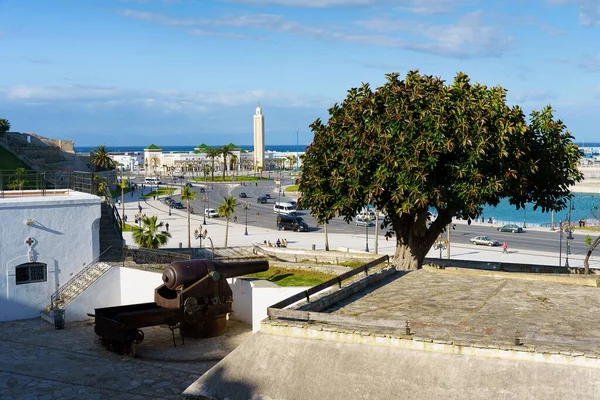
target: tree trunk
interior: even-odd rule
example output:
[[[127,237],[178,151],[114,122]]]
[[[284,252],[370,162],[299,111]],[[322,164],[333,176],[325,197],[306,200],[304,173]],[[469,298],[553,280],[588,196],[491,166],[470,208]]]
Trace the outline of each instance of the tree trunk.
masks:
[[[228,244],[228,232],[229,218],[226,219],[226,224],[225,241],[225,248],[227,248]]]
[[[329,251],[328,233],[327,232],[327,222],[325,222],[323,226],[324,226],[325,244],[325,251]]]
[[[397,239],[397,244],[393,260],[393,264],[399,269],[414,270],[421,269],[423,261],[427,253],[427,250],[423,250],[423,246],[420,242],[412,245],[402,244]]]
[[[592,244],[591,244],[589,249],[584,260],[584,274],[588,275],[590,273],[589,264],[589,259],[591,256],[593,252],[600,243],[600,237],[597,237]]]

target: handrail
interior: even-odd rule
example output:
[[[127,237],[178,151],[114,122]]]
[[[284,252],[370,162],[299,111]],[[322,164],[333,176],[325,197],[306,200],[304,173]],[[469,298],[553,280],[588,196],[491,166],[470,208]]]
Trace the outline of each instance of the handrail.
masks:
[[[341,282],[363,272],[368,275],[368,269],[376,266],[386,261],[389,262],[389,255],[385,255],[372,261],[329,280],[297,294],[281,301],[269,307],[269,308],[282,309],[305,298],[307,302],[310,302],[310,296],[322,291],[323,290],[337,284],[341,287]]]
[[[108,248],[83,269],[81,270],[68,281],[55,291],[51,296],[51,309],[54,309],[56,301],[65,290],[74,282],[89,271],[99,263],[102,256],[111,250],[112,246]]]

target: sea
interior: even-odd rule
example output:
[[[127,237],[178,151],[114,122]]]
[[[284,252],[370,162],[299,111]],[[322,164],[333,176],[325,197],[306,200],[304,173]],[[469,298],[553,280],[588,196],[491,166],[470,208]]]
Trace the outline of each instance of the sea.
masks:
[[[509,204],[508,199],[503,199],[496,207],[488,206],[483,206],[483,215],[478,218],[483,218],[486,223],[490,217],[494,219],[496,224],[504,224],[513,223],[521,226],[525,225],[529,227],[549,227],[552,220],[552,213],[543,213],[540,209],[534,210],[532,204],[528,204],[524,209],[517,210],[515,206]],[[595,214],[600,216],[600,194],[574,193],[570,208],[570,217],[568,209],[554,214],[555,225],[570,218],[571,221],[586,220],[588,225],[593,224],[600,224],[596,219]],[[298,145],[266,145],[264,150],[280,152],[305,152],[308,145]],[[145,146],[106,146],[110,152],[143,152]],[[196,146],[162,146],[163,151],[167,152],[178,151],[193,151]],[[83,146],[74,148],[76,153],[88,153],[98,146]],[[239,145],[243,150],[253,151],[253,145]],[[592,143],[586,143],[587,147]]]

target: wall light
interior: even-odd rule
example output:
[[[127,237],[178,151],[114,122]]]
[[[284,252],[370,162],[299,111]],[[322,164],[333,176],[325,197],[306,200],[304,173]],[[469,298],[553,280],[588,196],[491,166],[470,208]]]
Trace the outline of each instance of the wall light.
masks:
[[[29,226],[33,225],[35,223],[34,219],[30,218],[28,218],[25,220],[25,224]]]

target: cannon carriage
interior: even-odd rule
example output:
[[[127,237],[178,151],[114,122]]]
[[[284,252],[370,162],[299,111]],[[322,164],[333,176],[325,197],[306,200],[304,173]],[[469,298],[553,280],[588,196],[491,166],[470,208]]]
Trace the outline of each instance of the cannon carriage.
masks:
[[[172,332],[175,346],[175,336],[174,331],[178,329],[181,337],[207,338],[223,334],[226,328],[227,313],[232,312],[233,293],[225,279],[268,270],[268,262],[263,260],[231,263],[205,260],[186,260],[173,262],[166,267],[162,275],[163,284],[155,289],[154,302],[95,309],[95,314],[87,314],[95,319],[95,333],[100,337],[101,343],[110,350],[123,354],[135,354],[135,345],[143,342],[144,334],[141,328],[159,325],[168,325]]]

